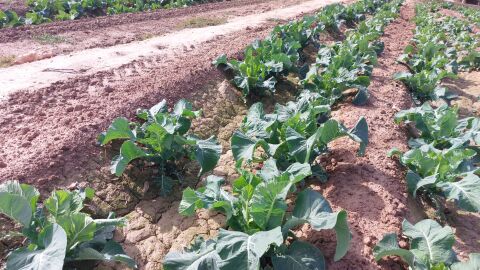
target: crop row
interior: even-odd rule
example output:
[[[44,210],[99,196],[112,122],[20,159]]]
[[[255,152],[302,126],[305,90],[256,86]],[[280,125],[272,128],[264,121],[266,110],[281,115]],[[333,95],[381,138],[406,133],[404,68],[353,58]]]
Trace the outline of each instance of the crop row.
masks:
[[[361,118],[353,129],[348,130],[335,120],[330,119],[330,105],[339,100],[344,84],[354,88],[359,77],[363,77],[364,81],[368,79],[380,45],[377,40],[383,32],[383,27],[397,16],[401,1],[383,2],[374,9],[372,18],[358,23],[356,29],[348,32],[344,41],[330,46],[318,46],[317,62],[308,67],[314,70],[307,72],[311,81],[320,80],[329,73],[350,74],[343,80],[339,80],[333,89],[323,85],[317,85],[307,88],[305,83],[299,83],[300,92],[296,100],[284,104],[276,104],[273,113],[265,113],[262,103],[253,104],[241,125],[231,138],[231,146],[239,177],[232,182],[231,188],[224,189],[225,179],[215,176],[207,177],[205,185],[196,190],[189,188],[184,190],[179,212],[183,215],[193,215],[197,209],[209,209],[219,211],[227,217],[226,229],[220,229],[217,237],[207,240],[199,238],[187,249],[182,252],[170,252],[164,259],[164,269],[252,269],[325,269],[325,260],[321,251],[312,244],[295,238],[292,230],[300,224],[309,224],[313,230],[333,229],[336,233],[337,245],[334,260],[339,260],[346,254],[351,238],[348,226],[346,211],[333,212],[328,202],[321,194],[311,189],[298,189],[297,184],[313,176],[322,181],[326,180],[325,170],[315,160],[326,151],[328,142],[345,135],[360,143],[360,155],[364,152],[368,139],[368,132],[365,119]],[[293,61],[291,67],[297,66],[303,43],[316,42],[316,35],[303,39],[310,30],[322,25],[316,18],[321,18],[321,11],[311,22],[311,18],[291,23],[284,30],[294,26],[306,28],[296,28],[297,35],[278,35],[280,27],[275,29],[271,36],[246,48],[245,61],[267,66],[280,66],[280,62],[274,63],[278,55],[299,57]],[[274,49],[269,44],[285,40],[300,45],[292,52],[288,46]],[[287,212],[288,205],[287,198],[296,193],[292,213]],[[238,60],[228,60],[223,56],[214,63],[228,65]],[[343,6],[333,5],[323,10],[341,10]],[[245,90],[234,77],[233,82],[245,95]],[[248,91],[265,90],[256,83]],[[371,5],[372,1],[363,1],[356,4]],[[261,73],[250,73],[246,81],[255,76]],[[270,80],[281,75],[277,73],[265,80]],[[238,66],[241,73],[243,62]],[[350,54],[345,53],[348,46]],[[251,171],[251,167],[260,169]]]
[[[27,0],[29,10],[23,18],[13,11],[9,10],[4,11],[0,10],[0,28],[7,27],[13,27],[23,25],[39,24],[49,22],[56,20],[72,20],[84,17],[91,17],[127,13],[146,11],[152,11],[160,9],[182,7],[189,6],[195,4],[207,2],[209,0],[75,0],[71,1],[67,0]]]
[[[443,219],[445,200],[453,201],[461,209],[472,212],[480,212],[480,184],[479,169],[477,165],[480,139],[480,118],[470,117],[459,119],[457,107],[449,107],[448,101],[456,97],[440,84],[444,77],[455,78],[459,69],[463,70],[478,69],[480,64],[478,52],[478,36],[474,35],[468,23],[460,19],[435,13],[441,5],[437,3],[417,4],[415,21],[417,25],[412,43],[405,48],[405,53],[398,60],[408,66],[411,72],[396,74],[395,78],[404,82],[412,93],[413,100],[420,106],[398,112],[395,117],[396,124],[405,123],[413,128],[412,137],[408,142],[410,150],[404,153],[394,148],[388,155],[398,157],[400,161],[408,170],[406,175],[407,189],[412,196],[419,198],[436,209],[440,219]],[[443,227],[434,220],[426,219],[414,225],[405,220],[402,226],[402,234],[410,240],[410,249],[399,248],[395,233],[386,235],[374,249],[375,258],[379,261],[382,257],[395,255],[400,257],[414,270],[435,269],[454,270],[479,268],[480,254],[470,254],[470,260],[466,262],[459,262],[452,248],[455,241],[453,230],[448,226]],[[428,101],[444,98],[446,103],[436,108],[432,108]]]

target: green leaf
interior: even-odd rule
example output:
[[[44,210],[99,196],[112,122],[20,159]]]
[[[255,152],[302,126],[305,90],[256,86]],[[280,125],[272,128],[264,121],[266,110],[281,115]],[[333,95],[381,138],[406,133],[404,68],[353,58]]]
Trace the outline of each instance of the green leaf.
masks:
[[[201,167],[199,174],[199,176],[208,171],[213,170],[215,166],[216,166],[222,152],[222,146],[218,143],[214,137],[210,137],[209,139],[205,140],[196,140],[195,156]]]
[[[360,117],[354,128],[351,129],[348,133],[351,138],[357,142],[360,143],[360,147],[358,151],[358,155],[362,157],[365,153],[366,147],[367,146],[369,141],[368,138],[368,124],[365,118],[364,117]]]
[[[310,163],[311,156],[314,146],[316,145],[319,134],[318,132],[308,138],[308,139],[293,129],[289,127],[287,127],[285,135],[286,135],[286,140],[289,150],[289,154],[295,157],[295,160],[301,163]]]
[[[224,212],[227,216],[227,219],[231,217],[232,213],[233,203],[235,199],[221,188],[225,181],[223,178],[211,175],[206,178],[206,185],[204,188],[200,188],[196,191],[190,188],[185,189],[179,207],[179,212],[181,215],[190,216],[194,214],[195,210],[204,208],[209,209],[213,209]]]
[[[71,213],[78,213],[83,207],[83,199],[81,195],[77,192],[70,192],[66,190],[58,190],[53,192],[52,192],[51,196],[44,201],[44,206],[54,218],[67,215]]]
[[[267,230],[272,229],[281,225],[284,217],[287,206],[285,199],[289,189],[291,188],[292,183],[287,179],[283,181],[269,182],[263,182],[256,186],[251,200],[250,211],[254,222],[263,230]]]
[[[224,64],[222,65],[226,65],[227,63],[227,58],[225,54],[223,54],[221,55],[213,61],[212,60],[212,64],[216,67],[219,67],[217,66]]]
[[[117,176],[121,176],[125,169],[128,164],[135,159],[148,156],[141,148],[136,145],[131,141],[126,141],[121,145],[120,153],[112,162],[111,168],[111,172]]]
[[[289,175],[289,179],[292,184],[298,183],[299,182],[303,180],[309,176],[312,175],[312,169],[310,165],[305,163],[298,163],[298,162],[291,165],[287,168],[283,174],[287,173]]]
[[[135,139],[136,136],[134,132],[130,128],[130,123],[127,119],[123,117],[120,117],[115,119],[109,127],[106,132],[102,133],[99,137],[98,140],[101,145],[104,145],[115,139]]]
[[[27,184],[21,184],[17,181],[6,181],[6,182],[0,185],[0,192],[6,192],[11,194],[15,194],[25,198],[30,204],[30,206],[32,210],[32,212],[35,211],[38,199],[40,195],[39,191],[34,187]]]
[[[408,265],[413,267],[415,259],[414,254],[408,250],[402,249],[398,246],[396,233],[391,233],[384,235],[383,239],[379,241],[373,250],[374,257],[377,262],[386,256],[398,256],[402,258]]]
[[[352,102],[354,105],[361,106],[366,104],[368,100],[369,96],[368,89],[365,87],[358,87],[358,91],[354,98],[353,98]]]
[[[346,211],[342,210],[336,213],[332,213],[332,210],[329,204],[321,194],[310,189],[307,189],[298,194],[292,216],[285,224],[282,229],[284,236],[292,228],[305,223],[309,223],[314,230],[333,229],[336,231],[337,243],[336,252],[334,258],[335,262],[339,260],[347,253],[351,237],[348,226],[347,215]]]
[[[46,248],[35,250],[30,250],[27,248],[21,248],[16,250],[9,255],[7,261],[7,269],[18,269],[41,270],[49,269],[50,270],[61,270],[63,267],[66,251],[67,243],[67,238],[64,230],[58,224],[51,224],[39,233],[39,242]]]
[[[276,253],[272,256],[272,260],[273,266],[275,270],[322,270],[326,269],[325,261],[322,252],[314,246],[309,243],[297,240],[292,243],[285,252],[280,253]]]
[[[430,263],[435,264],[442,262],[450,264],[454,261],[455,255],[452,249],[455,240],[452,229],[448,226],[442,227],[437,222],[427,219],[421,221],[414,225],[405,220],[402,225],[403,234],[410,238],[410,250],[414,255],[417,258],[422,262],[426,264]]]
[[[65,231],[67,235],[68,243],[67,250],[69,251],[73,249],[78,245],[83,242],[89,241],[93,239],[95,235],[96,229],[96,224],[93,219],[84,213],[74,213],[67,216],[60,216],[57,218],[57,222]]]
[[[107,241],[103,248],[99,251],[92,247],[80,247],[73,260],[81,261],[86,260],[92,260],[109,261],[120,262],[125,263],[128,267],[133,268],[137,268],[135,261],[127,255],[125,253],[121,245],[113,241]]]
[[[265,146],[266,144],[264,140],[255,140],[250,138],[243,133],[239,131],[235,131],[232,136],[231,141],[231,146],[233,155],[236,161],[242,159],[246,161],[252,161],[254,153],[257,147],[261,145]]]
[[[23,197],[19,195],[5,192],[0,192],[0,213],[2,213],[13,219],[23,225],[23,226],[28,228],[30,225],[32,217],[32,209],[28,201]]]
[[[480,269],[480,254],[478,253],[471,253],[473,254],[469,254],[469,261],[465,262],[459,262],[455,263],[451,266],[451,270],[476,270]]]
[[[406,175],[406,179],[409,193],[416,197],[417,191],[423,187],[429,185],[434,185],[437,180],[437,175],[428,176],[422,179],[419,175],[414,172],[410,170],[409,169]]]
[[[249,235],[242,232],[234,231],[229,231],[220,229],[216,246],[216,250],[221,259],[219,266],[220,269],[235,269],[258,270],[260,266],[260,259],[269,249],[271,245],[281,246],[283,242],[283,237],[279,226],[278,227],[269,231],[262,231]]]
[[[208,240],[195,247],[193,247],[185,252],[169,252],[165,257],[163,263],[163,269],[166,270],[220,270],[218,264],[221,260],[215,249],[216,241]]]
[[[446,198],[453,201],[461,208],[468,211],[475,212],[480,212],[480,178],[473,174],[468,174],[467,176],[460,180],[456,182],[443,182],[436,184],[442,191]]]
[[[201,112],[199,111],[193,111],[193,107],[191,103],[188,101],[184,99],[180,99],[175,105],[173,110],[173,114],[177,116],[179,116],[191,118],[195,118],[199,116],[200,116]]]

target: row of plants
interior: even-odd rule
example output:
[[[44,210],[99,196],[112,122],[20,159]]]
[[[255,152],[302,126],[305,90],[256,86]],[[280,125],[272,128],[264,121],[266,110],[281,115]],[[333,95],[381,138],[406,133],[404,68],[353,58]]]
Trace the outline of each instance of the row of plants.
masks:
[[[24,238],[25,245],[11,252],[8,256],[6,263],[6,269],[34,269],[47,270],[74,269],[78,268],[85,269],[94,265],[85,266],[85,261],[108,261],[121,262],[132,268],[136,267],[134,260],[125,254],[120,244],[112,240],[115,228],[119,226],[125,226],[126,218],[115,218],[114,213],[110,213],[107,219],[93,219],[88,213],[82,212],[85,201],[94,198],[94,190],[87,188],[75,191],[61,190],[54,190],[47,199],[40,202],[40,192],[32,186],[14,181],[8,181],[0,185],[0,213],[5,215],[20,225],[19,230],[8,232],[0,237],[19,237]]]
[[[255,95],[260,96],[275,92],[277,82],[290,73],[296,73],[302,80],[306,75],[309,69],[303,49],[310,46],[320,49],[319,36],[321,32],[326,31],[338,33],[342,24],[354,25],[364,20],[366,15],[375,13],[383,5],[383,1],[375,0],[362,0],[347,6],[339,4],[328,5],[315,15],[306,17],[300,20],[276,27],[266,39],[256,41],[245,49],[243,60],[229,59],[223,54],[212,63],[223,69],[233,77],[232,83],[241,90],[244,97]]]
[[[446,104],[433,109],[428,101],[447,97],[445,89],[441,90],[441,79],[450,74],[456,75],[458,63],[463,63],[455,50],[469,50],[475,47],[465,33],[470,33],[466,23],[447,17],[435,16],[430,13],[438,10],[439,3],[429,3],[416,5],[416,28],[414,37],[399,60],[409,66],[412,79],[419,74],[431,79],[428,84],[420,80],[413,84],[402,75],[396,75],[413,93],[414,100],[426,101],[420,106],[401,111],[394,116],[397,124],[403,123],[412,128],[408,144],[411,149],[404,153],[394,148],[388,155],[398,157],[400,161],[408,170],[406,174],[407,190],[414,197],[419,197],[436,209],[439,217],[443,219],[445,200],[453,201],[461,209],[472,212],[480,212],[480,182],[478,165],[480,118],[470,117],[459,119],[457,107],[451,107]],[[413,225],[406,220],[402,223],[402,238],[408,241],[408,247],[400,247],[395,233],[386,234],[373,249],[374,258],[378,261],[387,256],[399,256],[413,270],[447,270],[480,269],[480,253],[471,253],[467,262],[460,262],[453,248],[455,237],[452,229],[448,226],[443,227],[434,220],[426,219]],[[472,66],[464,65],[465,70]],[[433,88],[437,92],[432,94]],[[428,87],[429,91],[423,91]]]
[[[478,169],[476,165],[479,139],[478,134],[480,118],[470,117],[459,119],[457,108],[444,105],[434,109],[428,104],[428,100],[435,100],[441,97],[452,99],[453,95],[444,95],[449,91],[441,85],[441,79],[449,74],[456,75],[454,68],[459,58],[455,52],[457,38],[451,38],[457,33],[463,33],[463,31],[450,30],[455,33],[445,35],[444,30],[451,20],[434,20],[429,4],[416,6],[416,32],[411,44],[406,49],[406,54],[400,57],[400,61],[406,61],[413,73],[408,73],[412,80],[425,73],[431,80],[428,89],[436,89],[437,94],[424,94],[427,86],[420,81],[418,85],[412,85],[410,80],[404,80],[405,76],[397,73],[394,77],[404,82],[418,100],[426,101],[423,105],[400,112],[395,116],[395,121],[413,126],[415,131],[414,138],[409,141],[410,150],[405,153],[394,149],[389,154],[400,158],[401,163],[409,169],[407,176],[407,182],[412,195],[421,194],[441,210],[441,200],[439,196],[455,201],[460,208],[469,211],[480,212],[480,179],[476,174]],[[442,91],[443,95],[437,93]]]
[[[27,3],[29,10],[24,17],[18,15],[14,11],[8,10],[4,11],[0,10],[0,28],[35,24],[33,25],[60,20],[72,20],[84,17],[91,17],[127,13],[146,11],[152,11],[160,9],[183,7],[201,3],[208,2],[208,0],[75,0],[71,1],[65,0],[28,0]]]
[[[449,93],[445,87],[441,86],[441,80],[445,78],[455,78],[459,70],[470,70],[480,68],[480,52],[477,50],[480,45],[480,38],[478,34],[474,34],[468,22],[462,20],[454,17],[444,16],[438,13],[434,13],[429,11],[437,11],[438,7],[432,4],[432,6],[420,5],[416,6],[416,14],[415,21],[417,26],[414,37],[411,44],[405,48],[404,54],[399,57],[399,62],[407,66],[409,71],[396,74],[394,79],[404,82],[411,92],[415,102],[418,105],[426,101],[442,98],[447,99],[453,99],[455,96]]]
[[[447,2],[439,1],[435,7],[435,8],[442,7],[442,8],[455,10],[459,12],[472,23],[474,23],[478,26],[480,26],[480,10],[475,8],[467,7],[461,5],[455,4],[451,2]]]
[[[304,91],[295,100],[284,105],[276,103],[274,113],[266,114],[261,103],[252,105],[239,130],[234,132],[231,141],[233,155],[237,161],[261,163],[270,158],[275,158],[280,169],[285,169],[291,164],[296,162],[312,164],[316,176],[326,180],[324,170],[317,164],[313,164],[317,156],[327,151],[327,143],[342,136],[348,136],[360,144],[359,154],[363,154],[368,140],[368,127],[365,119],[360,118],[356,126],[349,130],[336,120],[330,119],[330,108],[333,98],[326,95],[325,90],[318,88]],[[188,132],[193,119],[201,115],[201,111],[193,111],[192,106],[188,101],[180,100],[169,113],[165,100],[148,110],[138,110],[137,117],[141,122],[131,122],[123,117],[115,119],[108,129],[98,137],[99,144],[104,146],[115,140],[122,141],[119,154],[112,161],[112,173],[121,176],[127,165],[138,160],[141,165],[143,161],[151,162],[160,169],[155,178],[164,196],[170,193],[175,183],[182,182],[182,165],[188,160],[197,160],[201,168],[198,176],[213,169],[219,159],[222,149],[214,137],[204,140]],[[357,31],[350,31],[345,41],[331,47],[321,47],[317,58],[321,60],[322,66],[314,70],[325,68],[333,72],[337,69],[347,69],[351,76],[344,80],[354,78],[351,82],[359,81],[369,82],[368,76],[376,60],[376,54],[383,45],[376,41],[380,36],[384,26],[395,17],[400,2],[387,3],[372,19],[358,25]],[[285,34],[284,39],[293,42],[307,42],[303,34]],[[304,25],[293,22],[283,26],[278,26],[273,32],[296,25]],[[371,6],[374,0],[361,0],[362,5]],[[345,53],[350,45],[352,49],[347,57]],[[345,84],[352,88],[354,83]],[[330,50],[327,57],[324,50]],[[295,33],[305,33],[305,29]],[[283,31],[287,33],[292,33],[295,31]],[[312,74],[309,80],[314,80]],[[325,8],[330,10],[331,6]]]
[[[328,142],[342,136],[347,136],[360,143],[360,155],[364,152],[368,139],[368,133],[365,119],[361,118],[353,129],[349,130],[335,120],[330,119],[330,104],[321,93],[306,90],[301,92],[295,101],[291,101],[284,105],[276,104],[273,113],[265,113],[262,103],[256,103],[251,106],[239,129],[232,136],[231,145],[239,177],[226,187],[225,179],[215,176],[207,177],[205,185],[197,189],[188,188],[184,190],[179,210],[182,215],[191,216],[199,209],[215,210],[226,215],[226,228],[219,231],[217,237],[207,240],[198,237],[193,244],[182,252],[169,252],[164,260],[163,269],[326,269],[325,259],[321,251],[313,245],[296,237],[292,230],[302,224],[309,224],[313,230],[335,229],[337,242],[334,260],[339,260],[346,254],[351,239],[345,211],[333,212],[327,200],[319,193],[311,189],[300,190],[296,185],[309,177],[316,177],[326,181],[325,170],[314,160],[327,150]],[[401,1],[384,2],[381,9],[366,24],[373,33],[391,21],[383,11],[389,11],[391,16],[396,17]],[[368,47],[373,46],[376,39],[372,38],[363,44]],[[367,34],[368,30],[362,27],[357,30],[362,34]],[[292,212],[288,211],[289,202],[294,200]]]
[[[455,236],[451,227],[447,226],[443,227],[435,221],[430,219],[425,219],[413,225],[405,219],[402,224],[402,234],[409,243],[409,248],[401,248],[398,243],[396,233],[386,234],[373,249],[374,257],[378,261],[387,256],[398,256],[406,263],[411,270],[473,270],[480,269],[480,253],[471,253],[468,260],[464,262],[459,261],[453,248],[455,241]]]

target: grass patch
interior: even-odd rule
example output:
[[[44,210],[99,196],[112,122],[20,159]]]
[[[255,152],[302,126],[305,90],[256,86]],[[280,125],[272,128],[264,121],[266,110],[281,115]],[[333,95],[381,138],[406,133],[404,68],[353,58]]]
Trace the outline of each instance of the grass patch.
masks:
[[[15,57],[14,55],[11,55],[7,56],[0,56],[0,68],[8,67],[12,65],[15,61]]]
[[[227,22],[227,18],[223,17],[193,17],[195,18],[190,18],[184,21],[183,21],[176,26],[177,29],[192,28],[200,28],[209,26],[213,26],[223,24]]]
[[[48,45],[55,44],[64,43],[68,41],[65,37],[55,35],[47,34],[42,34],[40,35],[36,35],[32,37],[33,39],[39,43],[44,45]]]

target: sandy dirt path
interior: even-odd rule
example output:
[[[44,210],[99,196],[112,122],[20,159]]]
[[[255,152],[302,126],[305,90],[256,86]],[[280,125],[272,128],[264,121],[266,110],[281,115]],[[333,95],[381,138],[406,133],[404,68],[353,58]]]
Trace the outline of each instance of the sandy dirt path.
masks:
[[[274,9],[284,7],[302,2],[302,0],[233,0],[196,5],[184,8],[160,10],[153,12],[128,13],[111,16],[104,16],[92,18],[84,18],[72,21],[61,21],[33,26],[28,26],[0,29],[0,58],[10,59],[11,63],[18,64],[52,57],[58,55],[92,48],[113,46],[147,39],[152,37],[174,32],[189,26],[189,21],[198,18],[200,23],[205,23],[209,20],[210,25],[222,23],[230,18],[265,12]]]
[[[154,37],[147,40],[103,48],[96,48],[84,50],[67,55],[60,55],[52,58],[14,66],[0,70],[0,98],[4,98],[10,93],[21,90],[33,91],[42,87],[47,87],[56,82],[73,78],[79,75],[89,75],[116,68],[142,58],[161,57],[167,61],[174,61],[177,55],[195,47],[202,43],[248,28],[253,28],[263,25],[272,19],[286,19],[293,18],[302,14],[314,11],[323,5],[332,3],[336,0],[312,0],[294,6],[272,10],[262,13],[236,17],[221,25],[192,29],[185,29],[158,37]]]

